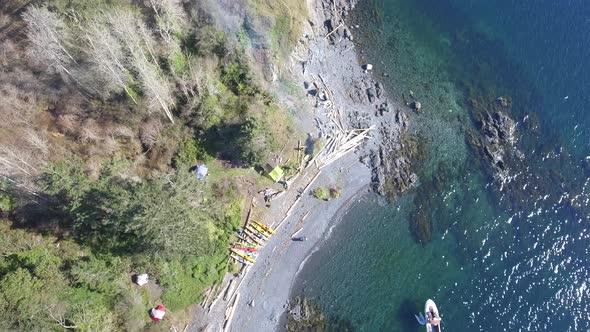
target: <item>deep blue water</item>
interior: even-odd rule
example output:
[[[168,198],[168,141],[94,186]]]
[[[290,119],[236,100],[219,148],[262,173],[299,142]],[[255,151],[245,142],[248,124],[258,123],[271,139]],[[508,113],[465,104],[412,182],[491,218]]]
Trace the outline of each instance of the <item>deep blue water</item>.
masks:
[[[358,331],[423,331],[412,315],[422,308],[427,297],[434,299],[442,313],[444,331],[590,331],[590,208],[590,65],[590,1],[383,0],[362,0],[350,20],[361,27],[354,32],[365,60],[374,63],[375,72],[394,98],[405,98],[411,89],[424,106],[424,113],[411,116],[412,132],[425,144],[426,158],[419,168],[420,185],[389,205],[372,195],[359,199],[330,233],[326,242],[310,259],[299,276],[296,289],[315,299],[333,319],[347,319]],[[486,98],[511,95],[514,106],[505,112],[517,122],[517,149],[524,155],[523,161],[512,169],[517,179],[503,188],[494,184],[476,154],[466,143],[466,135],[474,129],[469,100],[475,96]],[[432,224],[431,240],[420,245],[408,228],[418,210],[424,212]]]

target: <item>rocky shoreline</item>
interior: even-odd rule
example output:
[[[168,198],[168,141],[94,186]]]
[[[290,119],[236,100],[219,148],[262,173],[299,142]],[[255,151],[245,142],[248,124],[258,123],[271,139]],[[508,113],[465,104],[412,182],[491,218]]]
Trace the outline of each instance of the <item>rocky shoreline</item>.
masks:
[[[310,22],[313,30],[304,36],[303,43],[309,50],[307,61],[301,61],[302,75],[305,79],[313,79],[313,73],[322,73],[322,80],[327,81],[337,99],[335,102],[345,107],[349,126],[356,128],[366,128],[374,126],[375,130],[371,134],[373,139],[367,142],[359,153],[360,159],[372,171],[371,187],[374,191],[386,197],[393,198],[416,185],[419,179],[412,169],[413,160],[417,153],[417,146],[408,134],[408,113],[419,110],[419,101],[413,101],[410,106],[389,98],[382,84],[373,78],[372,71],[376,69],[369,63],[360,63],[355,55],[359,47],[354,44],[353,33],[358,26],[349,26],[345,23],[349,13],[356,4],[357,0],[342,0],[340,1],[320,1],[315,8],[316,22]],[[314,81],[310,84],[305,81],[305,86],[314,86],[308,93],[316,97],[316,116],[321,119],[322,109],[326,102],[326,91],[322,91],[321,83]],[[325,33],[328,43],[320,43],[312,38]],[[327,134],[334,128],[319,128]],[[328,118],[320,123],[329,123]]]
[[[295,116],[304,119],[312,117],[314,121],[302,121],[303,127],[311,137],[323,138],[334,136],[340,129],[339,124],[350,129],[361,129],[373,127],[368,140],[355,152],[326,167],[314,184],[319,185],[342,182],[342,195],[330,202],[321,202],[309,195],[303,195],[292,216],[286,219],[283,226],[260,253],[257,262],[241,280],[240,297],[228,331],[270,331],[286,329],[288,302],[291,296],[291,288],[297,274],[309,256],[325,239],[327,230],[356,196],[365,193],[370,188],[379,193],[393,198],[417,183],[417,177],[412,171],[412,156],[416,146],[407,138],[409,125],[407,113],[412,111],[409,107],[390,99],[382,85],[372,77],[372,64],[359,62],[353,37],[356,27],[347,26],[346,19],[358,0],[308,0],[309,23],[291,57],[288,80],[295,83],[304,90],[305,100],[298,101],[311,110],[312,114]],[[222,329],[226,304],[220,300],[209,312],[207,322],[193,323],[190,330],[212,331]],[[292,232],[299,232],[309,240],[294,245],[290,239]],[[340,116],[340,121],[334,121],[334,116]],[[300,227],[306,217],[305,228]],[[273,215],[272,208],[267,214]],[[284,96],[287,100],[294,96]]]

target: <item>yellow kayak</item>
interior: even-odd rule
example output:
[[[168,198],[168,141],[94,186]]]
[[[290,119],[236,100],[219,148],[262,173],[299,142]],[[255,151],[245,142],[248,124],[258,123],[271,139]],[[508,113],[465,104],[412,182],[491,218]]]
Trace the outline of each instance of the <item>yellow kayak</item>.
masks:
[[[251,223],[250,226],[251,226],[261,234],[267,238],[269,238],[271,235],[272,234],[268,232],[258,225],[254,223]]]
[[[241,236],[238,236],[239,241],[238,242],[245,246],[247,246],[255,248],[259,248],[260,246],[260,245],[254,242],[248,235],[245,234]]]
[[[246,254],[239,250],[232,248],[231,247],[231,251],[240,257],[250,262],[254,263],[255,261],[255,259],[251,256]]]
[[[245,247],[254,248],[259,248],[260,246],[252,241],[253,240],[248,239],[246,240],[242,239],[236,242],[236,243],[241,246]]]
[[[256,236],[260,239],[265,241],[268,239],[266,235],[265,237],[265,234],[257,230],[253,227],[250,225],[249,224],[246,228],[246,230],[250,231],[252,234]],[[260,237],[261,236],[263,237]]]
[[[258,244],[262,246],[264,245],[264,242],[251,231],[247,229],[245,229],[244,232],[247,236],[248,235],[251,240]]]
[[[252,265],[253,263],[237,255],[232,253],[231,255],[230,253],[230,257],[236,261],[240,263],[248,265]]]
[[[272,234],[275,234],[275,231],[273,229],[266,225],[260,222],[256,221],[253,220],[252,222],[256,224],[266,231]]]

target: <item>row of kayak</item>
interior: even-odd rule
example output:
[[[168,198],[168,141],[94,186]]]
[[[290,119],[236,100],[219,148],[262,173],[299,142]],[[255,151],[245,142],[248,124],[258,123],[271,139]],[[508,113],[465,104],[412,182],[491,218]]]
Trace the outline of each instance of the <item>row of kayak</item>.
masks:
[[[254,263],[257,257],[259,249],[262,247],[275,232],[272,228],[258,221],[252,221],[238,232],[238,241],[233,244],[231,250],[230,257],[237,262],[247,265],[250,265]]]

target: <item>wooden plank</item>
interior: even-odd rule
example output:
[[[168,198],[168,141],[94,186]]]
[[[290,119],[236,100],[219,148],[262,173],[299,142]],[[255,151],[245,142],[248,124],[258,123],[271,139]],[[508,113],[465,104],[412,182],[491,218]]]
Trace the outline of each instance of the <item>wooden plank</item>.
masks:
[[[251,216],[252,211],[254,204],[254,196],[252,196],[251,199],[250,206],[245,223],[245,226],[248,226]]]

